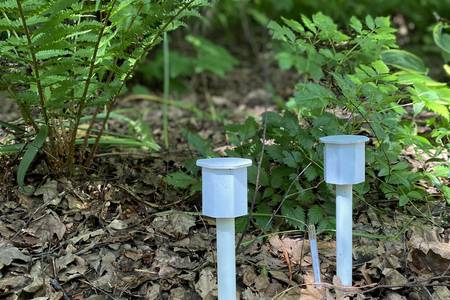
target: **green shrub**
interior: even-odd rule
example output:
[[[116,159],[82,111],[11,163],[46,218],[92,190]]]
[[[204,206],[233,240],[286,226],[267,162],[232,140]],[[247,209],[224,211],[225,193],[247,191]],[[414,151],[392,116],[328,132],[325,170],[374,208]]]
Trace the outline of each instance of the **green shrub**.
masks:
[[[161,39],[163,33],[176,28],[182,24],[181,18],[196,14],[195,9],[204,4],[204,1],[181,1],[177,0],[159,1],[130,0],[86,1],[59,0],[55,1],[39,0],[7,0],[0,3],[2,17],[0,24],[1,88],[7,90],[10,98],[15,100],[19,106],[24,122],[37,133],[41,131],[41,137],[45,135],[43,145],[49,165],[55,173],[63,173],[72,170],[76,159],[89,165],[98,148],[113,106],[124,89],[126,81],[132,77],[138,63]],[[80,144],[80,155],[76,153],[76,144]],[[121,139],[115,138],[114,142],[121,143]],[[98,119],[100,124],[96,125]]]
[[[263,115],[261,124],[251,117],[242,124],[226,125],[227,136],[231,145],[236,146],[226,155],[252,158],[255,163],[249,170],[250,191],[255,191],[257,163],[264,148],[260,174],[260,188],[256,200],[256,224],[264,228],[272,213],[277,210],[289,225],[302,229],[305,223],[318,224],[320,229],[333,228],[333,218],[328,217],[334,210],[330,188],[323,183],[322,148],[317,140],[322,136],[338,134],[359,134],[371,136],[367,149],[367,182],[355,186],[357,199],[376,203],[378,199],[393,199],[401,206],[429,199],[429,194],[424,186],[434,184],[450,204],[450,188],[444,185],[442,179],[448,175],[448,164],[440,155],[450,141],[442,132],[446,127],[448,135],[450,91],[446,84],[438,82],[427,76],[427,69],[421,59],[411,53],[398,49],[395,39],[395,31],[386,17],[366,17],[364,23],[354,17],[350,20],[350,31],[344,32],[328,16],[318,13],[310,19],[303,15],[300,20],[283,19],[283,24],[271,21],[268,26],[277,45],[276,57],[282,69],[296,69],[304,78],[296,85],[293,97],[287,101],[284,113],[268,112]],[[404,149],[412,150],[420,165],[432,160],[438,165],[431,169],[423,169],[412,166],[405,157]],[[433,129],[419,135],[420,116],[425,109],[436,113],[425,122]],[[193,144],[203,156],[207,155],[207,145],[197,142]],[[188,141],[196,141],[188,136]],[[188,167],[195,174],[195,169]]]

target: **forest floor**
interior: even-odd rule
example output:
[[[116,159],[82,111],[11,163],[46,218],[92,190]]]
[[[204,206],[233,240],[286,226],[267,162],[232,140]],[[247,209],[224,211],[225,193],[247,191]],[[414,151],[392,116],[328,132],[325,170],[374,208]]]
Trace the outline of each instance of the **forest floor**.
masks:
[[[162,178],[172,171],[181,168],[185,159],[194,156],[179,133],[182,127],[190,128],[211,141],[219,152],[227,145],[220,123],[205,119],[199,120],[185,110],[170,108],[170,118],[177,121],[171,123],[171,151],[150,154],[135,150],[109,150],[98,155],[93,170],[85,170],[90,176],[80,175],[71,179],[46,177],[47,169],[43,161],[35,164],[27,179],[36,189],[32,196],[20,194],[13,178],[17,161],[15,157],[0,158],[0,248],[0,299],[214,299],[217,294],[215,279],[215,220],[200,216],[201,204],[200,195],[183,194],[168,186]],[[354,287],[341,288],[333,277],[336,269],[334,236],[330,234],[319,235],[319,252],[323,285],[314,287],[308,238],[304,231],[281,231],[261,236],[257,231],[245,234],[242,250],[237,257],[239,299],[353,299],[450,299],[450,241],[449,210],[442,201],[432,201],[397,209],[395,202],[376,199],[380,201],[357,201],[354,217]],[[267,110],[275,109],[273,97],[266,89],[266,81],[259,79],[257,70],[240,67],[224,81],[208,78],[208,88],[182,98],[207,110],[208,101],[230,121],[240,121],[247,115],[258,115]],[[156,137],[160,136],[161,112],[159,107],[146,101],[135,100],[121,104],[120,109],[142,107],[144,121],[152,124]],[[294,87],[296,77],[268,72],[276,94],[284,97],[293,93],[286,86]],[[0,116],[2,120],[14,119],[14,107],[5,107]]]

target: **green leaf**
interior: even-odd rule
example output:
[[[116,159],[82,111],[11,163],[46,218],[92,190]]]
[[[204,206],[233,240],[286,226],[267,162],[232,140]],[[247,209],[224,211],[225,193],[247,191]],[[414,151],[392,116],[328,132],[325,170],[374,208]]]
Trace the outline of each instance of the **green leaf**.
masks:
[[[302,108],[313,109],[317,108],[321,109],[327,106],[331,101],[335,100],[335,94],[327,88],[315,83],[308,82],[310,83],[299,83],[296,87],[295,100],[300,109]]]
[[[164,181],[168,184],[176,188],[185,189],[193,185],[197,182],[197,179],[183,172],[179,171],[168,175],[164,178]]]
[[[305,220],[305,213],[302,207],[299,206],[293,207],[285,203],[281,210],[282,214],[285,218],[285,222],[290,225],[300,230],[304,230],[306,225]]]
[[[183,136],[187,139],[189,145],[193,146],[196,151],[203,157],[205,158],[212,157],[216,157],[217,155],[212,150],[211,146],[202,138],[196,133],[194,133],[188,130],[183,128],[182,131]]]
[[[399,198],[399,207],[402,207],[406,205],[410,200],[408,197],[409,196],[403,195],[402,194]]]
[[[43,146],[48,135],[48,127],[43,124],[40,129],[34,140],[29,144],[25,147],[25,151],[24,155],[21,160],[18,168],[17,177],[17,182],[19,186],[20,191],[25,194],[30,195],[34,192],[34,188],[25,186],[25,178],[29,168],[31,164],[42,147]]]
[[[426,73],[427,69],[424,63],[420,58],[413,54],[404,50],[390,49],[392,50],[386,50],[381,53],[381,57],[384,63],[398,68],[402,70],[406,70],[413,71],[421,73]]]
[[[36,53],[36,58],[39,60],[44,60],[56,57],[59,57],[71,54],[71,52],[66,50],[57,49],[53,49],[51,50],[46,50],[40,51]]]
[[[293,42],[295,39],[295,35],[288,27],[279,25],[278,23],[274,21],[270,21],[268,25],[267,24],[268,29],[270,29],[272,33],[272,38],[287,42],[289,41]]]
[[[450,54],[450,34],[444,32],[444,29],[446,29],[450,27],[441,22],[439,22],[434,26],[433,31],[433,38],[437,46],[445,52]]]
[[[304,33],[305,29],[304,28],[300,23],[296,21],[291,19],[287,19],[283,17],[281,17],[281,18],[285,24],[291,28],[293,30],[294,30],[299,33]]]
[[[350,20],[350,25],[357,33],[361,33],[363,27],[361,22],[357,17],[353,16],[352,16]]]
[[[389,73],[389,69],[386,65],[382,60],[378,60],[371,63],[372,66],[378,74],[385,74]]]
[[[12,145],[1,145],[0,148],[0,154],[9,154],[16,153],[22,150],[25,145],[26,144],[14,144]]]
[[[369,15],[368,14],[365,18],[365,21],[368,28],[372,30],[375,29],[375,24],[373,18]]]
[[[307,28],[315,34],[317,31],[315,24],[306,16],[302,14],[301,17],[302,20],[306,28]]]
[[[324,216],[324,212],[322,208],[318,205],[314,205],[308,209],[308,224],[317,224],[322,220]]]

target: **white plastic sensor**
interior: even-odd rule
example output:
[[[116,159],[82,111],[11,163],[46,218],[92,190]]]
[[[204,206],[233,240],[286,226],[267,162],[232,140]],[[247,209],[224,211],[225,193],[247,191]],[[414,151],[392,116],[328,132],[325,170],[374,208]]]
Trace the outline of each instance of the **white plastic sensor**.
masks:
[[[337,267],[337,273],[342,285],[348,286],[352,286],[352,185],[365,181],[365,143],[369,140],[367,137],[358,135],[334,135],[320,138],[320,141],[325,144],[324,151],[324,162],[325,182],[336,185],[336,245]]]
[[[236,272],[235,249],[235,218],[241,216],[247,215],[248,211],[247,204],[247,167],[252,166],[252,161],[248,159],[236,158],[212,158],[210,159],[201,159],[197,161],[197,166],[202,167],[202,214],[216,219],[217,253],[218,300],[225,300],[236,299]]]

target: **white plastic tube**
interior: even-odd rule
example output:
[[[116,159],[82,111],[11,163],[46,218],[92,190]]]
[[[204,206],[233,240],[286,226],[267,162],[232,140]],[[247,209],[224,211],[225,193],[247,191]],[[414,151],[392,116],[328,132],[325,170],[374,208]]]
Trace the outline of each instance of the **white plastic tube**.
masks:
[[[320,284],[321,282],[320,262],[319,259],[317,241],[315,229],[315,225],[308,225],[308,230],[310,246],[310,250],[312,259],[313,270],[314,276],[314,283]]]
[[[218,300],[231,300],[236,299],[236,277],[235,254],[235,218],[216,218],[217,250],[217,260],[218,294]]]
[[[336,247],[337,259],[337,273],[342,285],[348,286],[352,286],[352,185],[336,185],[336,239],[337,243]]]

